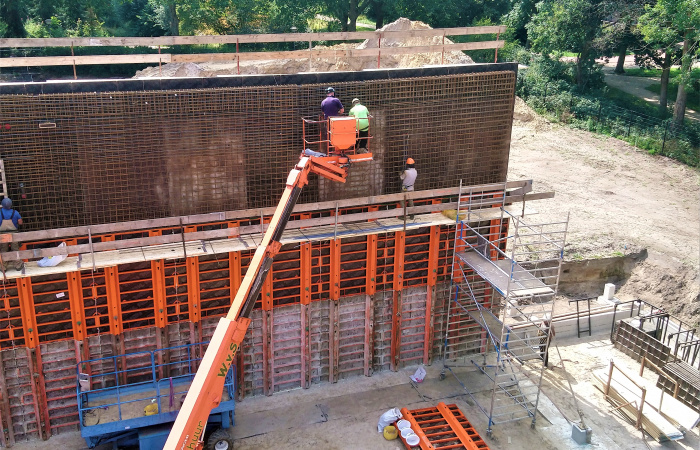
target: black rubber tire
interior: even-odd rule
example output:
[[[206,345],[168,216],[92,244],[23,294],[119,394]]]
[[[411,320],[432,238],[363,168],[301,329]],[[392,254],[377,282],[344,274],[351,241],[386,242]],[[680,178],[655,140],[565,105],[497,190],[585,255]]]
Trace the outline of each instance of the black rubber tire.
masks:
[[[225,429],[218,428],[211,434],[207,440],[206,445],[206,450],[233,450],[233,439],[228,433]],[[217,442],[220,445],[217,449]],[[228,447],[224,446],[224,443],[228,445]]]

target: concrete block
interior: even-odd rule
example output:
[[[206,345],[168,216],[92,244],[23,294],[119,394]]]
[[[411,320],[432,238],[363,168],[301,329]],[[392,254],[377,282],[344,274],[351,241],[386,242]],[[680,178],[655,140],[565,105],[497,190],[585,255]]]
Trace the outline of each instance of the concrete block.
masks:
[[[572,429],[572,439],[577,443],[581,445],[586,444],[591,444],[592,430],[588,427],[585,429],[580,428],[579,424],[573,424]]]

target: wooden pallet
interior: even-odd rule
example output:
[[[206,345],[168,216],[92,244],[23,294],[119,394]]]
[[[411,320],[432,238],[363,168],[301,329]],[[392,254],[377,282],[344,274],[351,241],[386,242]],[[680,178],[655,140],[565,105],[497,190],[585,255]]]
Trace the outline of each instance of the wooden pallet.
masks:
[[[447,405],[442,401],[435,407],[412,410],[402,409],[403,418],[411,422],[411,427],[420,439],[419,444],[412,447],[407,444],[405,439],[401,438],[407,449],[418,448],[423,450],[436,449],[453,449],[488,450],[489,448],[479,434],[455,404]]]

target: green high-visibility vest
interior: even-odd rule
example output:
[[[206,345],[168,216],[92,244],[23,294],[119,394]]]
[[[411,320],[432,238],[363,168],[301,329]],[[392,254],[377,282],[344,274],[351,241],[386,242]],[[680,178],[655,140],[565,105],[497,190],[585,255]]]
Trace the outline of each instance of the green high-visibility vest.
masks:
[[[357,120],[357,130],[365,131],[369,129],[369,124],[368,115],[369,117],[368,109],[364,106],[358,103],[349,111],[349,115],[355,117]]]

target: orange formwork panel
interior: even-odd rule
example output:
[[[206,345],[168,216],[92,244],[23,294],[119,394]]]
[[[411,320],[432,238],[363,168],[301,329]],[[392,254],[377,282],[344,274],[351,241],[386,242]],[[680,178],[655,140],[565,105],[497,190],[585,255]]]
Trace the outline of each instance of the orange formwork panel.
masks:
[[[418,448],[423,450],[446,449],[489,450],[488,446],[458,407],[454,404],[450,405],[440,402],[436,407],[432,407],[413,410],[401,409],[403,417],[411,423],[411,427],[420,439],[419,445],[413,446],[408,445],[403,437],[401,438],[407,449]]]

